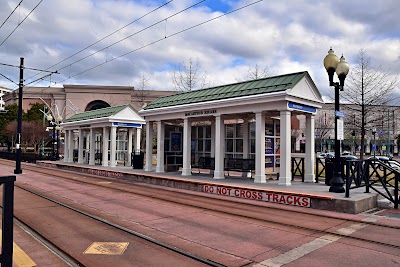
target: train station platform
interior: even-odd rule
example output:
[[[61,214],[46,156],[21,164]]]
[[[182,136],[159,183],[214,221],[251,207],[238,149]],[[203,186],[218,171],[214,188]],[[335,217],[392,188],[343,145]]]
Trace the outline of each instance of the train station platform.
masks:
[[[199,174],[196,169],[191,176],[182,176],[180,171],[159,173],[153,172],[149,172],[139,169],[134,169],[129,166],[105,167],[98,165],[92,165],[73,163],[67,163],[56,161],[38,161],[37,165],[58,169],[73,171],[85,174],[116,179],[149,184],[206,193],[214,195],[229,196],[238,199],[242,199],[275,203],[292,206],[297,206],[309,208],[355,214],[365,212],[373,209],[377,207],[377,201],[378,197],[376,193],[364,193],[366,188],[358,188],[350,191],[350,197],[346,198],[344,193],[335,193],[329,192],[329,187],[322,182],[316,183],[306,183],[301,181],[301,177],[295,178],[290,186],[286,186],[278,185],[278,180],[270,176],[266,183],[260,184],[254,183],[253,179],[247,177],[243,177],[241,173],[230,172],[228,177],[227,172],[224,179],[214,179],[208,170],[202,170]]]

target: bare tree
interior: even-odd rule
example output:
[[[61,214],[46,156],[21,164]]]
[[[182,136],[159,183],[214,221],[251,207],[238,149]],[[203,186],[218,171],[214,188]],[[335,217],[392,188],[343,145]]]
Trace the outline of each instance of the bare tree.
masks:
[[[323,139],[324,140],[330,139],[330,136],[334,129],[334,119],[329,116],[324,112],[322,116],[319,116],[319,118],[315,120],[315,136],[319,136],[316,140],[316,146],[322,147],[323,143]]]
[[[202,72],[201,66],[198,59],[194,60],[191,57],[186,64],[183,62],[174,66],[173,70],[171,74],[172,81],[176,90],[181,92],[190,91],[203,88],[208,84],[206,72]]]
[[[140,104],[140,108],[143,108],[146,102],[145,100],[149,94],[148,90],[147,89],[149,84],[150,78],[144,74],[141,74],[140,77],[139,83],[137,87],[135,87],[134,94],[135,98],[137,99],[139,104]]]
[[[370,60],[365,51],[361,49],[359,52],[356,64],[352,65],[349,76],[347,78],[345,84],[344,92],[341,93],[342,99],[349,105],[344,105],[349,117],[355,116],[358,119],[346,121],[352,128],[361,129],[361,144],[364,144],[366,130],[374,127],[381,118],[378,114],[382,114],[381,107],[389,104],[389,103],[392,98],[392,94],[398,83],[398,76],[391,77],[388,71],[381,68],[382,67],[375,68],[371,65]],[[364,146],[361,145],[360,157],[363,158],[364,152]]]
[[[239,82],[265,78],[273,76],[273,75],[268,67],[266,66],[263,68],[262,68],[257,64],[253,65],[255,66],[249,66],[247,73],[245,74],[241,77],[236,77],[236,80]]]
[[[35,121],[23,121],[22,126],[22,138],[21,143],[23,147],[22,147],[25,151],[27,147],[31,147],[34,149],[34,153],[38,153],[41,144],[44,137],[46,144],[50,139],[43,125],[42,121],[37,120]],[[12,140],[16,140],[16,121],[12,121],[5,127],[5,131]]]

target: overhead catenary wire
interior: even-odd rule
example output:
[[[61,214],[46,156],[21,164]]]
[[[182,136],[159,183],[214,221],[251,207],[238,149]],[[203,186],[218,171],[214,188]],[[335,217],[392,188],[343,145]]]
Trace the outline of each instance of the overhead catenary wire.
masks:
[[[5,24],[15,11],[21,4],[24,0],[21,0],[19,3],[10,14],[0,26],[0,30],[2,28],[4,24]]]
[[[83,48],[77,52],[68,57],[53,65],[45,69],[48,70],[56,66],[79,54],[95,45],[109,37],[122,30],[136,22],[144,18],[152,13],[174,1],[175,0],[171,0],[167,2],[150,11],[131,22],[118,29],[102,38],[91,44]],[[31,79],[31,78],[35,77],[41,73],[38,73],[26,79],[27,80]],[[69,68],[71,65],[73,64],[69,64]]]
[[[18,87],[18,83],[15,82],[1,73],[0,72],[0,76],[4,77],[4,78],[13,83],[17,85]]]
[[[232,10],[228,12],[218,16],[194,25],[182,30],[161,38],[135,49],[121,55],[117,57],[111,59],[107,61],[94,66],[88,69],[71,76],[70,77],[58,82],[54,82],[54,85],[58,83],[59,84],[64,82],[65,81],[75,77],[92,70],[96,68],[111,62],[115,60],[123,57],[140,50],[150,46],[177,35],[210,22],[238,11],[253,5],[263,1],[264,0],[258,0],[236,9]],[[80,61],[86,58],[86,57],[80,60]],[[165,20],[164,18],[161,22]]]
[[[30,15],[42,2],[44,0],[40,0],[40,1],[27,15],[22,21],[18,23],[18,24],[14,29],[3,41],[0,45],[0,48],[8,39],[16,30]]]
[[[72,65],[91,57],[98,53],[108,49],[109,48],[123,41],[132,37],[149,29],[165,21],[166,20],[178,15],[202,3],[206,1],[207,0],[202,0],[188,7],[169,16],[138,31],[130,35],[103,48],[86,56],[67,65],[63,67],[58,69],[58,71],[60,71],[71,66]],[[113,61],[111,60],[106,60],[106,64],[109,61]],[[34,82],[31,82],[26,85],[32,84]]]

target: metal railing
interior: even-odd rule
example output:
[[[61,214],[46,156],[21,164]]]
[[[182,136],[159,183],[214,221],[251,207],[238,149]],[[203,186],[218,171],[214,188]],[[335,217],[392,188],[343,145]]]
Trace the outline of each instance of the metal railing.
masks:
[[[377,159],[371,160],[354,160],[346,162],[346,170],[345,174],[346,188],[346,197],[350,197],[350,190],[361,187],[366,187],[366,193],[369,193],[371,189],[383,197],[394,203],[394,208],[398,209],[399,205],[399,188],[400,174],[399,170],[382,161]]]
[[[21,153],[21,161],[23,162],[36,163],[36,161],[41,160],[49,160],[53,157],[50,154],[42,156],[41,154],[29,153]],[[16,157],[16,153],[3,151],[0,151],[0,158],[4,159],[11,160],[15,161]]]
[[[300,157],[292,157],[291,160],[291,164],[292,180],[294,180],[294,178],[296,175],[300,175],[302,179],[302,182],[304,182],[304,169],[305,171],[304,162],[304,158]]]
[[[16,180],[16,176],[2,176],[0,179],[0,184],[3,185],[2,220],[2,242],[0,260],[1,266],[12,266],[13,246],[13,221],[14,199],[14,183]]]

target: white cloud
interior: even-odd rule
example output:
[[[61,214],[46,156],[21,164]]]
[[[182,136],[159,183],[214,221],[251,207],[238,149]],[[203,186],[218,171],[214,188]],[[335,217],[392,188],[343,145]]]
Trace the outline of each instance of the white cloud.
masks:
[[[354,62],[360,49],[366,50],[373,63],[389,68],[393,74],[400,72],[400,38],[397,27],[400,23],[399,6],[395,1],[385,0],[366,5],[357,0],[337,1],[264,1],[216,20],[169,38],[164,37],[220,15],[227,10],[243,6],[253,0],[235,1],[214,0],[207,7],[208,1],[165,21],[165,18],[197,2],[194,1],[175,0],[85,51],[64,62],[51,70],[66,66],[59,75],[52,76],[52,81],[63,81],[68,84],[134,85],[141,73],[151,77],[150,87],[159,90],[173,90],[169,73],[172,65],[197,57],[213,85],[234,82],[247,71],[248,66],[266,66],[276,74],[308,70],[323,95],[330,91],[322,61],[331,45],[339,57],[343,53],[350,64]],[[45,68],[53,65],[149,12],[167,1],[59,0],[43,2],[0,48],[0,63],[19,65],[19,57],[24,57],[26,67]],[[0,43],[14,28],[20,19],[39,2],[35,0],[25,0],[20,8],[0,30]],[[158,22],[160,23],[71,66],[69,64]],[[6,2],[0,10],[0,24],[20,1],[13,0],[2,0]],[[18,82],[18,71],[0,66],[0,73]],[[15,87],[12,83],[0,77],[0,86]],[[110,62],[87,72],[83,72],[104,62]],[[162,40],[145,48],[139,48],[157,40]],[[111,60],[126,53],[130,54],[115,60]],[[28,70],[26,77],[36,74]],[[79,76],[66,79],[82,72]]]

